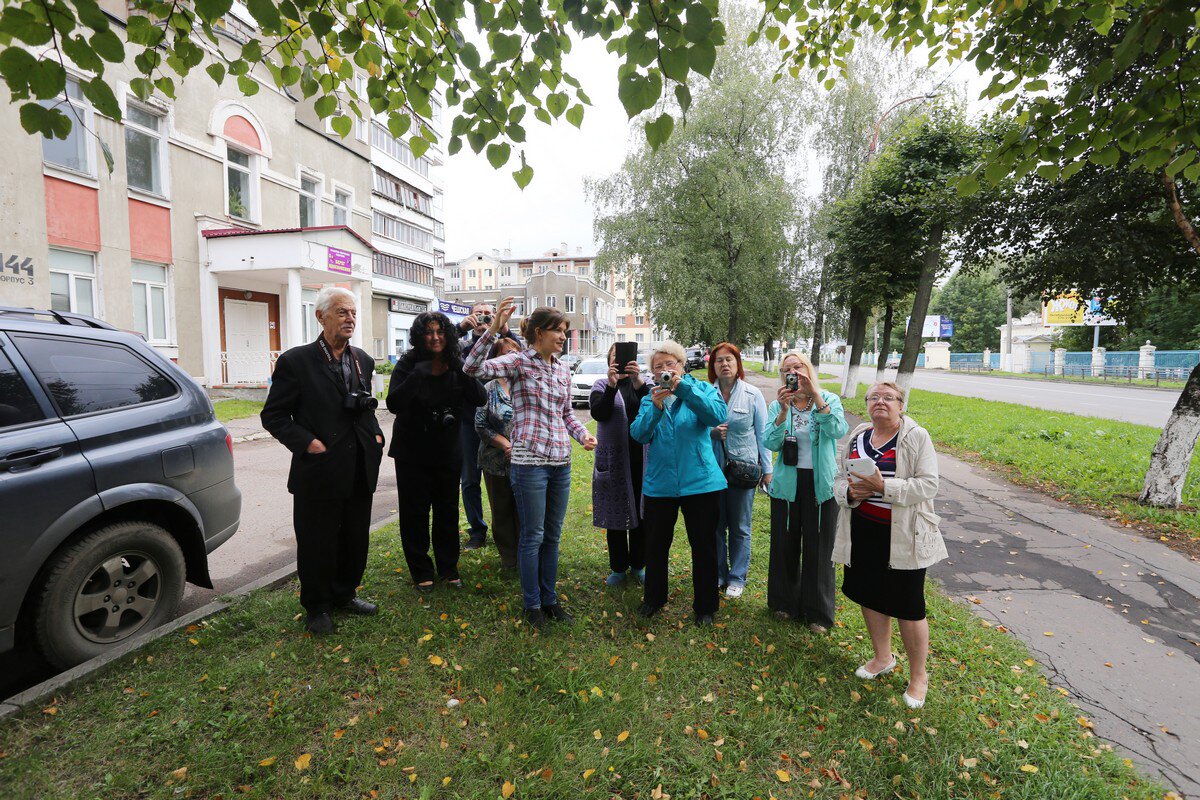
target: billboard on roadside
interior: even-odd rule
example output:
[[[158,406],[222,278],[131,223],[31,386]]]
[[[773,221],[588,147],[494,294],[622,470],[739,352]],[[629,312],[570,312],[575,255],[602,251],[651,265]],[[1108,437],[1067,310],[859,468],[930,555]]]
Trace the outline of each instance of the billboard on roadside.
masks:
[[[922,326],[922,338],[949,338],[953,336],[953,322],[951,318],[939,315],[929,315],[924,318],[924,322]]]
[[[1114,326],[1120,323],[1102,313],[1103,300],[1097,296],[1081,302],[1079,294],[1075,292],[1058,294],[1043,302],[1043,324],[1047,326]]]

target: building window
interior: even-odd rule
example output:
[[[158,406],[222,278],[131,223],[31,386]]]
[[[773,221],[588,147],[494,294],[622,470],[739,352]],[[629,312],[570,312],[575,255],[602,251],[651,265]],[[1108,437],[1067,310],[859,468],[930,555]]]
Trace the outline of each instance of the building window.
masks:
[[[372,145],[424,177],[429,178],[431,161],[424,156],[415,158],[406,142],[392,136],[386,128],[378,123],[372,123]]]
[[[557,300],[556,296],[552,295],[548,295],[546,299],[546,305],[552,308],[557,308]]]
[[[529,306],[531,309],[535,309],[539,307],[538,304],[538,300],[537,296],[531,296],[529,302]]]
[[[523,299],[517,299],[514,303],[514,316],[521,317],[525,316],[525,303]]]
[[[408,183],[376,167],[373,174],[373,187],[375,192],[397,203],[427,216],[432,216],[432,205],[430,196],[414,187]]]
[[[227,212],[229,216],[247,220],[252,218],[255,178],[251,155],[229,147],[227,151],[226,165],[228,187],[227,204]]]
[[[460,276],[460,270],[456,268],[450,271],[450,277],[454,280],[458,280]]]
[[[577,274],[584,276],[590,276],[590,267],[586,264],[577,266]]]
[[[626,317],[623,315],[617,317],[617,326],[626,326]]]
[[[376,253],[373,260],[374,272],[380,275],[426,286],[434,286],[434,271],[432,267],[385,253]]]
[[[42,142],[43,158],[45,162],[87,175],[93,175],[92,144],[88,131],[92,126],[92,112],[90,106],[84,100],[79,82],[69,76],[66,80],[65,97],[67,104],[60,109],[71,119],[72,127],[66,139],[44,138]],[[62,104],[62,99],[40,101],[42,105],[48,108]]]
[[[156,344],[166,344],[170,342],[168,315],[170,311],[167,268],[165,265],[134,261],[132,265],[132,292],[134,319],[134,329],[142,333],[149,342]]]
[[[335,190],[334,197],[333,220],[333,224],[344,226],[349,225],[349,220],[351,204],[351,194],[342,190]]]
[[[435,219],[433,222],[433,231],[435,238],[445,240],[445,230],[444,223]]]
[[[315,317],[315,312],[317,296],[317,291],[312,289],[302,289],[301,306],[302,334],[304,342],[314,342],[318,334],[317,327],[318,323]]]
[[[361,142],[366,142],[368,138],[368,127],[370,123],[372,111],[367,98],[367,80],[365,76],[355,75],[355,91],[358,96],[360,109],[362,117],[355,117],[355,138]]]
[[[484,276],[487,277],[493,277],[493,270],[491,269],[487,269],[485,270],[484,271]]]
[[[434,254],[434,265],[435,269],[444,269],[445,265],[445,256],[444,252],[435,249]]]
[[[644,315],[635,315],[635,325],[641,326],[644,325]]]
[[[96,266],[93,254],[51,248],[49,252],[49,267],[52,310],[85,314],[91,316],[95,316],[95,298]]]
[[[564,298],[564,311],[568,313],[575,313],[576,297],[573,295],[566,295]]]
[[[432,252],[432,237],[429,231],[417,227],[394,217],[375,211],[373,215],[373,233],[399,241],[421,250]]]
[[[469,269],[471,270],[468,270],[468,277],[475,278],[477,275],[477,270],[473,269]]]
[[[644,343],[645,339],[644,334],[638,332],[635,336],[635,342],[640,343]]]
[[[312,227],[318,225],[317,211],[318,205],[318,196],[320,189],[319,183],[316,179],[306,175],[301,175],[300,181],[299,210],[300,227]]]
[[[511,265],[505,265],[500,268],[500,277],[510,278],[512,275],[512,269]]]
[[[162,132],[163,117],[131,103],[127,108],[125,116],[125,135],[127,182],[130,187],[159,195],[166,194],[163,172],[165,161],[163,149],[164,139]]]

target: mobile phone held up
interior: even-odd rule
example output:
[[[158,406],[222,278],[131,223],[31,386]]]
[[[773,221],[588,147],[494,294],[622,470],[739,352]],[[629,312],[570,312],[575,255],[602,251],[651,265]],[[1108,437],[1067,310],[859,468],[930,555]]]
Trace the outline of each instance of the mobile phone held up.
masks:
[[[876,469],[876,463],[870,458],[862,457],[847,459],[847,469],[849,473],[856,476],[865,478],[873,475]]]
[[[615,346],[615,360],[619,376],[619,380],[626,380],[629,376],[624,373],[624,369],[627,364],[631,362],[635,362],[637,358],[637,342],[617,342]]]

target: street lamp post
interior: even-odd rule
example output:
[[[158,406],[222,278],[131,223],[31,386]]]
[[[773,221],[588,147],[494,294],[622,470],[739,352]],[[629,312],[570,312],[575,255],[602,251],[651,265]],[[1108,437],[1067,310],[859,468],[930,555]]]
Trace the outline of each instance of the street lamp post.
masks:
[[[867,157],[869,161],[874,155],[878,144],[883,122],[896,108],[907,103],[922,100],[927,100],[935,98],[939,96],[937,93],[931,92],[925,94],[914,96],[897,101],[884,112],[875,124],[872,137],[869,145]]]

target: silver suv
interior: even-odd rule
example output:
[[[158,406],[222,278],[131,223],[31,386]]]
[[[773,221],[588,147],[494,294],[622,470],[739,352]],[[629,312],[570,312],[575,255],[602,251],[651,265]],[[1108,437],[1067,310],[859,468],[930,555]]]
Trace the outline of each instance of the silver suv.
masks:
[[[18,636],[31,638],[50,664],[61,669],[89,659],[137,633],[157,626],[173,618],[187,582],[211,588],[206,555],[234,534],[240,522],[241,494],[234,481],[232,439],[216,418],[208,396],[192,378],[138,337],[84,315],[0,307],[0,549],[0,653],[12,648]]]

